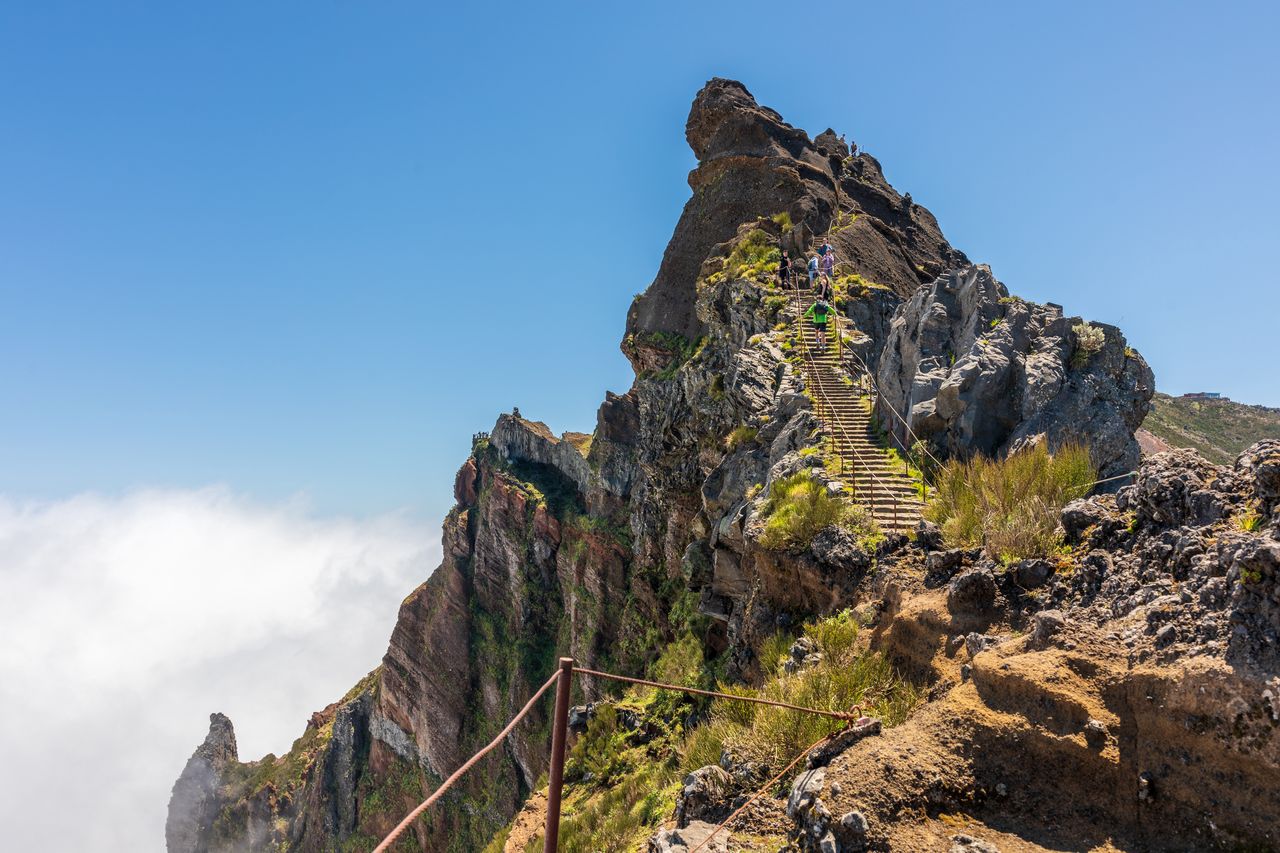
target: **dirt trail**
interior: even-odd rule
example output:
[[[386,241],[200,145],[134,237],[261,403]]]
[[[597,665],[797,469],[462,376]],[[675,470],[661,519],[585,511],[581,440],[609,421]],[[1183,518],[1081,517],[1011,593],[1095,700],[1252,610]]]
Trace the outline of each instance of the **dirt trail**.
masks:
[[[504,853],[522,853],[530,841],[542,838],[546,814],[547,800],[545,788],[532,793],[520,811],[513,820],[511,832],[503,848]]]

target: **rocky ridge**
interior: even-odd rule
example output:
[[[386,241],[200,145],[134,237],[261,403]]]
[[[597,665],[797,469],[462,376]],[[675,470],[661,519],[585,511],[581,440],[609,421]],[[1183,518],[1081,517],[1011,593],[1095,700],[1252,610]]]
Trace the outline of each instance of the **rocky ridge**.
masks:
[[[516,414],[500,416],[457,473],[454,507],[443,524],[443,563],[403,601],[383,665],[342,700],[317,714],[287,756],[239,763],[229,722],[221,717],[175,787],[167,833],[170,851],[366,849],[511,717],[564,653],[593,668],[640,675],[666,644],[693,633],[730,679],[756,679],[761,642],[813,615],[864,605],[877,615],[870,639],[934,697],[908,724],[857,743],[830,759],[828,777],[847,772],[848,781],[814,790],[830,815],[860,814],[840,831],[809,804],[785,819],[798,844],[906,848],[945,805],[988,820],[980,807],[1026,755],[1070,755],[1070,772],[1100,772],[1078,749],[1077,702],[1061,723],[1042,709],[1066,690],[1051,677],[1063,666],[1081,682],[1107,732],[1125,731],[1104,766],[1117,791],[1149,772],[1161,819],[1182,809],[1215,818],[1221,837],[1194,821],[1198,839],[1262,838],[1236,818],[1245,804],[1268,816],[1266,801],[1231,795],[1231,786],[1177,785],[1165,765],[1129,757],[1142,716],[1103,713],[1113,694],[1131,702],[1149,684],[1160,696],[1187,673],[1207,672],[1199,722],[1176,744],[1210,775],[1251,784],[1278,767],[1262,693],[1277,670],[1270,542],[1276,540],[1273,487],[1263,474],[1276,466],[1267,446],[1229,472],[1180,454],[1161,458],[1115,495],[1076,503],[1062,517],[1073,546],[1071,565],[995,566],[976,553],[942,551],[935,530],[867,542],[836,526],[795,548],[765,548],[760,541],[772,484],[805,471],[839,495],[842,486],[825,465],[824,436],[789,348],[788,301],[738,258],[752,239],[805,251],[813,235],[827,233],[854,276],[842,284],[841,312],[866,336],[863,350],[885,396],[941,454],[1003,453],[1033,441],[1062,442],[1084,423],[1103,471],[1130,470],[1137,457],[1133,437],[1151,394],[1151,371],[1113,328],[1083,360],[1074,326],[1057,308],[1022,303],[945,241],[932,215],[887,184],[877,161],[828,131],[811,140],[732,81],[713,80],[696,96],[685,133],[700,163],[689,178],[692,192],[653,284],[632,306],[622,347],[637,375],[627,394],[605,396],[593,435],[561,434]],[[546,764],[547,709],[541,708],[412,831],[407,847],[434,851],[482,849],[538,786]],[[1108,809],[1083,789],[1062,814],[1099,812],[1116,834],[1151,843],[1132,810]],[[951,768],[937,785],[913,768],[933,766],[897,755],[866,766],[855,757],[894,740]],[[1100,635],[1071,649],[1031,644],[1054,633],[1054,614]],[[1014,783],[1017,819],[1031,821],[1050,790]],[[1226,527],[1249,511],[1270,526],[1230,535]],[[1214,760],[1204,745],[1231,744],[1232,766]],[[580,678],[580,700],[600,698],[604,686]],[[977,743],[993,757],[990,768],[970,761]],[[1184,592],[1208,609],[1181,606]]]

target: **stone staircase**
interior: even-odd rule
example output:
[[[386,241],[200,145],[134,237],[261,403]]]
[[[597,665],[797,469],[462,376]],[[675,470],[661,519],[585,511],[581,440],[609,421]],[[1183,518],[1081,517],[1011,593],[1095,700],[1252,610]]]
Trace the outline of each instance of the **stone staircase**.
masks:
[[[805,354],[803,369],[806,385],[815,399],[815,407],[843,470],[834,473],[852,488],[855,501],[867,508],[884,532],[904,532],[914,528],[923,510],[919,481],[909,476],[901,462],[895,463],[886,453],[887,446],[872,427],[869,398],[858,385],[848,380],[848,371],[838,362],[837,347],[832,334],[836,323],[842,324],[845,335],[851,331],[847,319],[835,315],[835,322],[829,326],[825,351],[818,348],[817,333],[809,321],[800,322]],[[802,291],[793,297],[793,306],[801,315],[813,303],[813,294]]]

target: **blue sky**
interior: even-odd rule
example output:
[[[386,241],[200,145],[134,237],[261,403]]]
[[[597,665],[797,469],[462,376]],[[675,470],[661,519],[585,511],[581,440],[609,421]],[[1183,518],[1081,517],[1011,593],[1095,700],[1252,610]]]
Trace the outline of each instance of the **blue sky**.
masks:
[[[683,122],[693,93],[713,74],[742,79],[759,99],[813,134],[832,125],[881,159],[891,182],[934,211],[951,241],[992,269],[1016,293],[1123,327],[1167,391],[1218,390],[1244,401],[1280,405],[1274,357],[1280,298],[1272,273],[1277,227],[1277,10],[1261,3],[889,4],[459,4],[308,2],[188,4],[47,2],[0,7],[0,494],[30,498],[223,484],[267,501],[302,493],[321,511],[365,515],[402,507],[436,517],[449,505],[451,477],[476,432],[513,404],[557,429],[590,429],[604,389],[626,389],[632,374],[617,348],[628,302],[649,283],[688,191]]]

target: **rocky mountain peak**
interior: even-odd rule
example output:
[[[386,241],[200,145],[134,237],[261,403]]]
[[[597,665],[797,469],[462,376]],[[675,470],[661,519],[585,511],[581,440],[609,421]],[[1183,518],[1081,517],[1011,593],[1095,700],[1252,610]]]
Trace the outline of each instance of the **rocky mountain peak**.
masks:
[[[713,78],[696,94],[686,124],[686,140],[701,164],[723,156],[788,156],[802,158],[809,153],[817,153],[804,132],[788,125],[776,111],[759,105],[742,83],[722,78]]]
[[[168,851],[193,851],[201,849],[201,838],[218,814],[220,805],[217,797],[221,774],[226,767],[238,761],[238,753],[234,729],[231,720],[223,714],[215,712],[210,715],[210,724],[207,736],[188,761],[172,790],[165,832]]]
[[[727,253],[744,223],[786,215],[784,244],[796,258],[813,250],[815,236],[830,232],[838,258],[856,266],[866,278],[904,296],[964,255],[950,248],[931,213],[888,185],[878,162],[865,152],[854,156],[832,128],[812,140],[804,131],[787,124],[776,111],[758,104],[746,87],[737,81],[714,77],[695,96],[686,125],[686,139],[700,162],[687,178],[693,193],[682,213],[653,283],[630,307],[623,350],[639,373],[653,365],[639,348],[654,344],[671,350],[681,339],[692,342],[705,333],[706,325],[695,310],[698,283],[704,261],[720,252]]]

